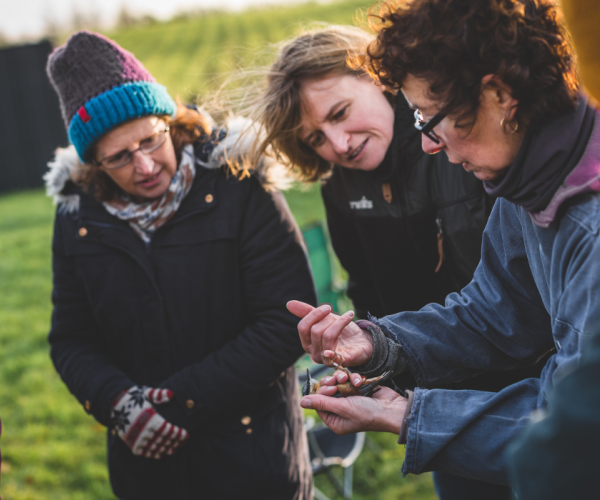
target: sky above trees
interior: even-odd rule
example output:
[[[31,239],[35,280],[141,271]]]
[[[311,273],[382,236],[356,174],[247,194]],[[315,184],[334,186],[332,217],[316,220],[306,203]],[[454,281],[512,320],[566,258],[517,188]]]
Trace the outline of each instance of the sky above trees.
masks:
[[[253,5],[263,5],[269,3],[285,4],[300,1],[298,0],[229,0],[225,3],[221,0],[21,0],[17,1],[7,0],[0,0],[2,14],[0,18],[0,35],[14,41],[32,39],[49,32],[68,29],[79,23],[89,24],[91,22],[104,27],[114,24],[123,10],[136,17],[147,15],[160,19],[167,19],[180,12],[193,10],[223,8],[238,10]]]

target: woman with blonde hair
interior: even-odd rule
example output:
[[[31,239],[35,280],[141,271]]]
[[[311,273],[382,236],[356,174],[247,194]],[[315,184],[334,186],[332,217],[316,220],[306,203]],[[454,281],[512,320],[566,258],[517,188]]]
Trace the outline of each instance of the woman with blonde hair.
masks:
[[[448,291],[459,289],[469,282],[478,262],[482,231],[493,202],[484,192],[480,182],[457,165],[450,164],[444,158],[425,155],[420,149],[418,136],[413,126],[414,116],[401,94],[396,95],[379,86],[361,69],[347,66],[348,56],[362,52],[373,38],[363,30],[349,26],[331,26],[304,33],[281,46],[275,61],[267,71],[265,86],[252,111],[252,117],[261,129],[260,140],[254,147],[255,158],[268,154],[289,167],[304,182],[320,181],[333,246],[342,264],[349,273],[348,293],[361,318],[369,313],[378,315],[397,310],[415,310],[432,301],[440,302]],[[361,242],[349,250],[345,242],[349,240]]]
[[[348,64],[348,60],[365,54],[373,36],[356,27],[330,26],[304,33],[281,46],[275,61],[267,71],[264,89],[253,111],[253,117],[262,127],[261,141],[255,146],[255,155],[270,154],[296,172],[304,182],[320,181],[333,248],[349,276],[348,292],[359,317],[382,316],[402,311],[415,311],[432,302],[442,303],[448,293],[459,290],[469,283],[480,260],[481,238],[493,201],[484,191],[481,181],[458,165],[450,163],[445,155],[427,155],[420,148],[420,133],[414,126],[416,116],[401,93],[390,92],[389,87],[378,86],[363,69]],[[442,498],[509,498],[508,488],[440,473],[433,477]],[[493,372],[451,387],[497,391],[528,376],[539,376],[540,367],[512,372]],[[401,377],[395,381],[400,386],[414,387],[414,380]],[[361,367],[360,372],[369,376],[375,365]]]
[[[237,499],[242,498],[311,499],[311,475],[293,364],[301,353],[293,316],[285,310],[285,303],[298,294],[315,303],[314,287],[298,230],[280,191],[265,189],[256,170],[242,179],[230,172],[225,163],[234,158],[240,122],[218,128],[196,110],[177,105],[134,56],[100,34],[79,31],[50,55],[47,72],[58,95],[72,146],[59,152],[47,176],[48,190],[58,203],[53,244],[53,311],[50,335],[51,357],[60,376],[85,410],[107,428],[108,464],[112,489],[120,499]]]

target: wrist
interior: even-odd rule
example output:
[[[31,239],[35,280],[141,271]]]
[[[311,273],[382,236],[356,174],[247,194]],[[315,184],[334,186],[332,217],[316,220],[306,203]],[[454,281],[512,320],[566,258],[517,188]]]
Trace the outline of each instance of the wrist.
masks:
[[[402,422],[398,435],[399,435],[398,444],[406,444],[407,442],[408,433],[409,419],[412,414],[412,410],[414,399],[414,392],[407,389],[408,398],[406,402],[405,410],[403,415]]]
[[[370,353],[366,353],[367,359],[360,365],[355,367],[356,371],[367,377],[378,375],[383,371],[383,367],[388,356],[386,339],[380,329],[375,325],[369,321],[365,320],[359,320],[354,323],[363,331],[365,336],[369,341],[372,349]]]
[[[125,389],[120,392],[114,397],[112,398],[111,403],[111,410],[116,406],[121,399],[131,388],[127,388],[129,389]]]
[[[407,399],[399,395],[394,400],[389,402],[385,411],[381,412],[380,414],[382,418],[381,427],[380,431],[389,432],[398,436],[401,430],[404,417],[407,411]]]

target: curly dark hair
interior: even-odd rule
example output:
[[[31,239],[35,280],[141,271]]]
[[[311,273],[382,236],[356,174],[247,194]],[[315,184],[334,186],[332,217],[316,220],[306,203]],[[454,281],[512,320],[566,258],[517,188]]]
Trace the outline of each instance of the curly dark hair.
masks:
[[[469,120],[471,125],[475,122],[482,90],[482,78],[492,73],[512,88],[512,96],[520,102],[515,115],[518,124],[526,124],[533,120],[543,120],[571,112],[577,105],[579,84],[570,37],[554,4],[547,0],[387,0],[369,15],[371,27],[377,32],[377,37],[367,49],[367,56],[361,61],[367,71],[385,85],[399,90],[408,74],[429,82],[431,98],[442,100],[442,113],[456,115],[458,121]]]

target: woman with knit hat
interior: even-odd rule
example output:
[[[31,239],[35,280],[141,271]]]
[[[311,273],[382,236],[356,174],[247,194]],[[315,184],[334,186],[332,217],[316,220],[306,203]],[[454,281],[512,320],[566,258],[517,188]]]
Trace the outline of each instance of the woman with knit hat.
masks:
[[[238,137],[247,124],[234,119],[227,128],[215,128],[209,117],[174,102],[134,56],[100,34],[78,32],[50,55],[47,71],[58,96],[72,147],[58,151],[47,177],[48,191],[58,203],[53,244],[54,306],[50,335],[51,357],[59,374],[86,411],[108,428],[108,464],[114,494],[121,499],[274,498],[310,498],[311,483],[293,363],[302,352],[293,316],[284,309],[288,299],[300,297],[311,304],[316,301],[308,264],[300,242],[300,235],[282,195],[273,187],[274,165],[260,164],[248,175],[232,175],[228,164],[243,152],[244,144]]]

